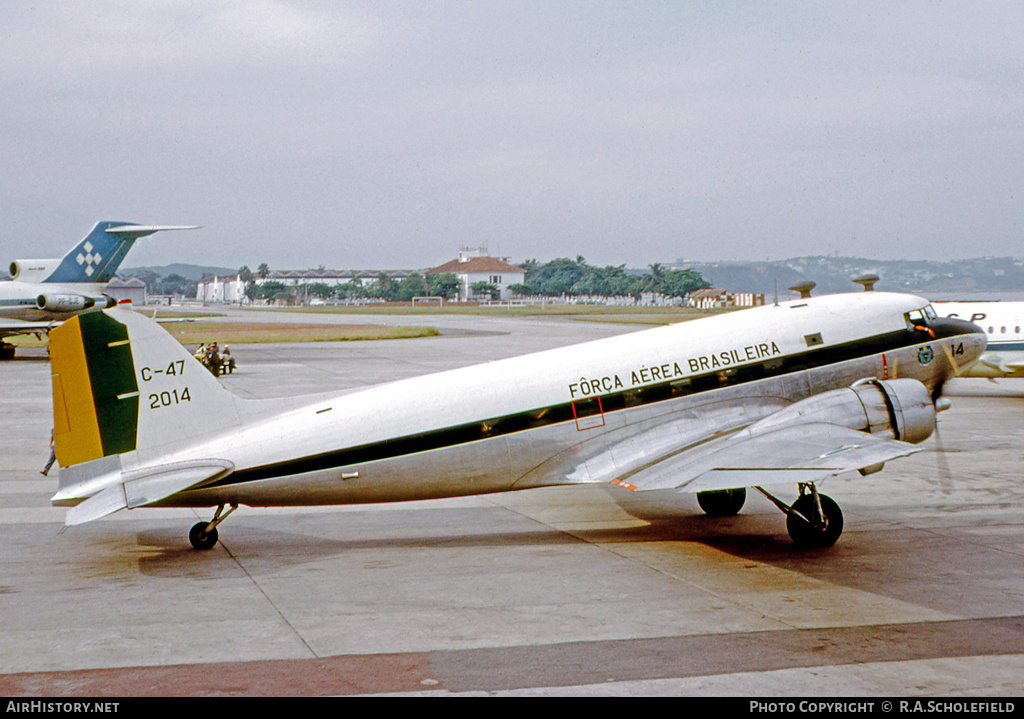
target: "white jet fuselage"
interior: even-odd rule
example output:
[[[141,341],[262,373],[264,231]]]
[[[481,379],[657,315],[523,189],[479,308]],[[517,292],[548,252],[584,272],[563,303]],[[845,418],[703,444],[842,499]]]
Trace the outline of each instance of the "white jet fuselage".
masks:
[[[60,322],[78,313],[87,305],[97,304],[108,306],[108,299],[104,293],[107,283],[45,283],[10,281],[2,281],[0,285],[0,319],[19,320],[29,322]],[[82,305],[81,307],[70,306],[64,311],[45,308],[45,302],[42,298],[65,300],[70,305]]]

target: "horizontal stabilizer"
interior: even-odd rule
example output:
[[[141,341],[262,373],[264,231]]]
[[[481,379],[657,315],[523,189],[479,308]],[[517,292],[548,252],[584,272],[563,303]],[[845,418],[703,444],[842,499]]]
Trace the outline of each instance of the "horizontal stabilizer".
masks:
[[[228,475],[234,470],[234,465],[226,461],[216,459],[173,463],[133,472],[125,472],[113,483],[69,510],[64,524],[71,526],[94,520],[125,508],[134,508],[156,502],[179,492],[208,483]]]
[[[97,519],[127,507],[124,485],[118,483],[105,489],[81,503],[68,510],[65,519],[65,526],[73,526]]]
[[[108,234],[113,234],[129,236],[136,238],[141,238],[160,231],[187,230],[198,229],[202,226],[182,226],[125,224],[117,226],[110,227],[105,230]]]
[[[178,492],[216,480],[228,475],[234,470],[234,464],[223,460],[202,460],[194,462],[183,462],[164,465],[148,469],[140,473],[126,473],[124,479],[125,494],[128,509],[158,501]]]

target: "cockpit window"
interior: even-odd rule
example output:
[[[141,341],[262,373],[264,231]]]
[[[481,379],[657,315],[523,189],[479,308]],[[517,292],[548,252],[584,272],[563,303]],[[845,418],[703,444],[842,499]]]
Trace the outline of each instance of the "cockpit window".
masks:
[[[935,336],[935,331],[930,325],[930,320],[937,320],[937,314],[929,303],[925,307],[905,313],[905,318],[908,330],[926,333],[934,338]]]
[[[927,325],[927,320],[929,317],[927,310],[931,309],[930,305],[926,307],[918,310],[911,311],[905,314],[906,319],[909,327],[919,326],[923,326]],[[933,309],[932,312],[931,317],[935,316]]]

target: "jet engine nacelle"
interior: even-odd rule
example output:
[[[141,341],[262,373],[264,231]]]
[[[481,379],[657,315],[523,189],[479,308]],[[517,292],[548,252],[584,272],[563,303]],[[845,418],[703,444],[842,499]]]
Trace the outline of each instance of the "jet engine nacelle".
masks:
[[[928,389],[916,379],[897,379],[883,380],[867,379],[858,381],[852,387],[827,392],[804,399],[765,418],[749,428],[751,433],[774,429],[780,426],[819,422],[837,425],[874,434],[882,434],[894,439],[914,444],[922,442],[932,435],[936,425],[936,410]]]
[[[12,279],[27,282],[41,282],[51,275],[58,267],[61,263],[61,259],[33,259],[31,260],[16,260],[10,263],[9,270]]]
[[[93,307],[96,303],[95,299],[79,295],[69,294],[42,294],[37,297],[36,304],[38,309],[45,311],[57,313],[72,312],[79,311]]]

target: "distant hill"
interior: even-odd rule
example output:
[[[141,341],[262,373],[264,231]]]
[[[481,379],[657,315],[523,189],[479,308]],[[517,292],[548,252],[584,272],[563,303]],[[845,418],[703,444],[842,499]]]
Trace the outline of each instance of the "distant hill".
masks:
[[[916,293],[931,298],[996,296],[1019,294],[1024,299],[1024,260],[1013,258],[981,258],[944,262],[924,260],[883,261],[842,257],[800,257],[781,261],[704,263],[679,260],[672,267],[695,269],[715,288],[738,292],[755,292],[771,296],[777,287],[781,296],[785,296],[788,287],[803,281],[816,282],[815,294],[856,291],[852,278],[870,272],[879,275],[876,290]]]
[[[229,268],[200,266],[178,263],[162,266],[120,268],[117,274],[122,277],[129,277],[141,272],[151,272],[161,277],[165,277],[175,274],[190,280],[197,281],[206,276],[215,275],[220,276],[237,274],[239,268]]]

